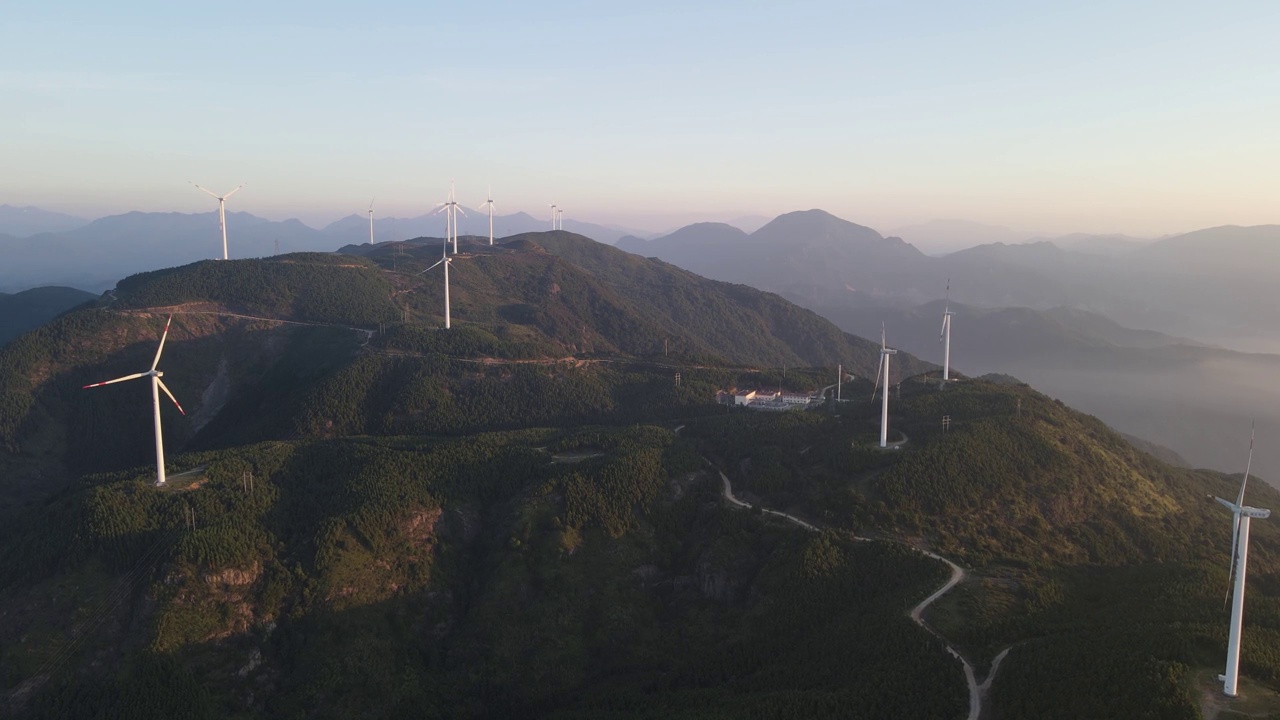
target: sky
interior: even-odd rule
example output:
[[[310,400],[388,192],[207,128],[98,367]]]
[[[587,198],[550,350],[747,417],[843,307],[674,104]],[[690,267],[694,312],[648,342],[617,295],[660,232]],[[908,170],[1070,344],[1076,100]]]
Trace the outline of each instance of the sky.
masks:
[[[248,183],[227,207],[279,220],[293,216],[315,226],[366,209],[375,196],[379,215],[419,215],[443,199],[452,178],[464,205],[478,205],[491,185],[498,211],[540,214],[554,201],[575,219],[660,231],[678,224],[819,207],[880,230],[940,218],[959,218],[1047,233],[1114,232],[1153,236],[1218,225],[1278,223],[1276,170],[1280,160],[1280,4],[1270,2],[679,2],[613,3],[551,0],[539,3],[112,3],[28,2],[5,6],[0,40],[0,202],[95,216],[131,210],[205,212],[214,201],[188,185],[192,181],[220,191]]]

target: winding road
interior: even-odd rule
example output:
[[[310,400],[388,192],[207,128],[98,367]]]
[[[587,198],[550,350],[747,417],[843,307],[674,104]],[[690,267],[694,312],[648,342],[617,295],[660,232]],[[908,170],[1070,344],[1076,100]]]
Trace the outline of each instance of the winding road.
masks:
[[[1012,647],[1006,647],[993,660],[989,673],[982,683],[978,682],[973,665],[940,634],[923,620],[923,614],[928,607],[951,590],[967,577],[967,572],[950,560],[937,554],[908,545],[918,552],[949,565],[951,572],[949,579],[938,589],[911,609],[908,614],[915,623],[942,641],[947,652],[961,662],[969,692],[969,713],[966,720],[977,720],[981,717],[983,701],[999,667]],[[752,505],[738,498],[733,494],[731,482],[725,473],[717,469],[722,481],[723,497],[734,506],[750,510]],[[810,532],[819,532],[819,528],[790,514],[762,507],[760,512],[783,518]],[[868,541],[872,538],[854,536],[857,541]],[[704,461],[711,465],[710,461],[703,457]]]

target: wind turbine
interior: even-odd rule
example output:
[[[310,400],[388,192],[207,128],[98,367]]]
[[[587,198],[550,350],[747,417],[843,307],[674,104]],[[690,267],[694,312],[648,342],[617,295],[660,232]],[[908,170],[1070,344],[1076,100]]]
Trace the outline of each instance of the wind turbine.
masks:
[[[556,211],[557,225],[557,229],[562,230],[563,228],[563,215],[564,209],[557,207]]]
[[[172,318],[171,314],[166,322],[160,343],[150,368],[147,372],[138,373],[107,381],[83,386],[84,389],[102,386],[144,377],[149,377],[151,381],[151,391],[153,403],[155,450],[156,454],[157,478],[155,485],[159,487],[164,485],[166,481],[162,432],[159,397],[159,390],[163,390],[169,398],[184,416],[185,412],[170,391],[160,379],[164,373],[157,368],[169,329]]]
[[[551,217],[552,229],[553,231],[557,229],[557,206],[553,203],[548,206],[551,208]]]
[[[489,224],[489,244],[491,247],[494,243],[493,219],[494,215],[494,202],[491,196],[491,186],[487,194],[487,198],[484,204],[487,208]]]
[[[369,235],[370,237],[369,244],[374,244],[374,214],[373,205],[376,198],[371,199],[371,203],[368,211],[369,221]]]
[[[225,215],[225,200],[240,189],[244,187],[244,183],[221,196],[191,181],[192,185],[218,200],[219,204],[219,218],[222,236],[223,248],[223,259],[227,260],[228,256]]]
[[[448,223],[447,227],[451,229],[453,248],[453,253],[457,254],[458,250],[457,233],[457,213],[460,212],[465,216],[466,214],[455,200],[455,194],[452,182],[448,200],[444,203],[438,205],[435,211],[437,213],[443,210],[447,212]],[[449,239],[450,230],[447,229],[446,240]]]
[[[1218,678],[1224,682],[1223,691],[1225,695],[1235,698],[1238,694],[1238,677],[1247,563],[1250,522],[1252,518],[1266,519],[1270,514],[1271,510],[1251,507],[1243,505],[1247,482],[1251,468],[1254,434],[1251,429],[1250,451],[1245,474],[1235,503],[1215,496],[1214,498],[1233,512],[1232,556],[1229,568],[1229,593],[1231,576],[1234,570],[1234,587],[1225,672]]]
[[[949,380],[950,337],[951,325],[951,317],[954,313],[949,310],[949,278],[947,284],[946,304],[944,307],[944,314],[942,327],[939,340],[944,343],[944,356],[943,381]]]
[[[889,349],[886,345],[884,328],[882,324],[882,339],[880,351],[880,360],[876,382],[873,388],[872,400],[883,379],[884,392],[882,398],[882,406],[879,448],[887,448],[887,440],[889,395],[889,366],[890,356],[897,353],[897,349]]]
[[[443,265],[444,283],[445,328],[450,330],[451,324],[449,286],[449,278],[448,271],[452,260],[447,253],[447,239],[442,249],[442,259],[428,268],[418,273],[420,275],[424,274],[438,266]]]

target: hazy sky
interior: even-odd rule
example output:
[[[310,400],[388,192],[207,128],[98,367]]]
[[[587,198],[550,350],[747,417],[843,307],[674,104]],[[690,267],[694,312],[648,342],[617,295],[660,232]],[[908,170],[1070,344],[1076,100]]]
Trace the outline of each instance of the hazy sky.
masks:
[[[566,206],[568,217],[658,229],[678,222],[821,207],[881,229],[937,217],[958,217],[1040,231],[1160,234],[1214,225],[1280,222],[1276,175],[1280,160],[1280,4],[1273,2],[681,2],[607,3],[551,0],[538,3],[100,3],[6,3],[0,38],[0,202],[95,215],[131,210],[207,210],[213,201],[186,185],[189,179],[219,190],[250,183],[232,202],[234,209],[317,224],[364,209],[375,195],[382,214],[418,214],[440,199],[456,177],[462,202],[474,206],[491,182],[501,212],[543,212],[551,200]]]

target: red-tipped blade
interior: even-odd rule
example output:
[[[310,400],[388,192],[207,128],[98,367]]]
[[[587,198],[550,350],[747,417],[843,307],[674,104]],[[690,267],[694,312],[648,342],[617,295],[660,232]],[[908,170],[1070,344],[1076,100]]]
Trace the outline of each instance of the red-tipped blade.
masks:
[[[155,378],[158,385],[171,400],[182,414],[185,415],[185,412],[174,396],[163,382],[159,378]]]

